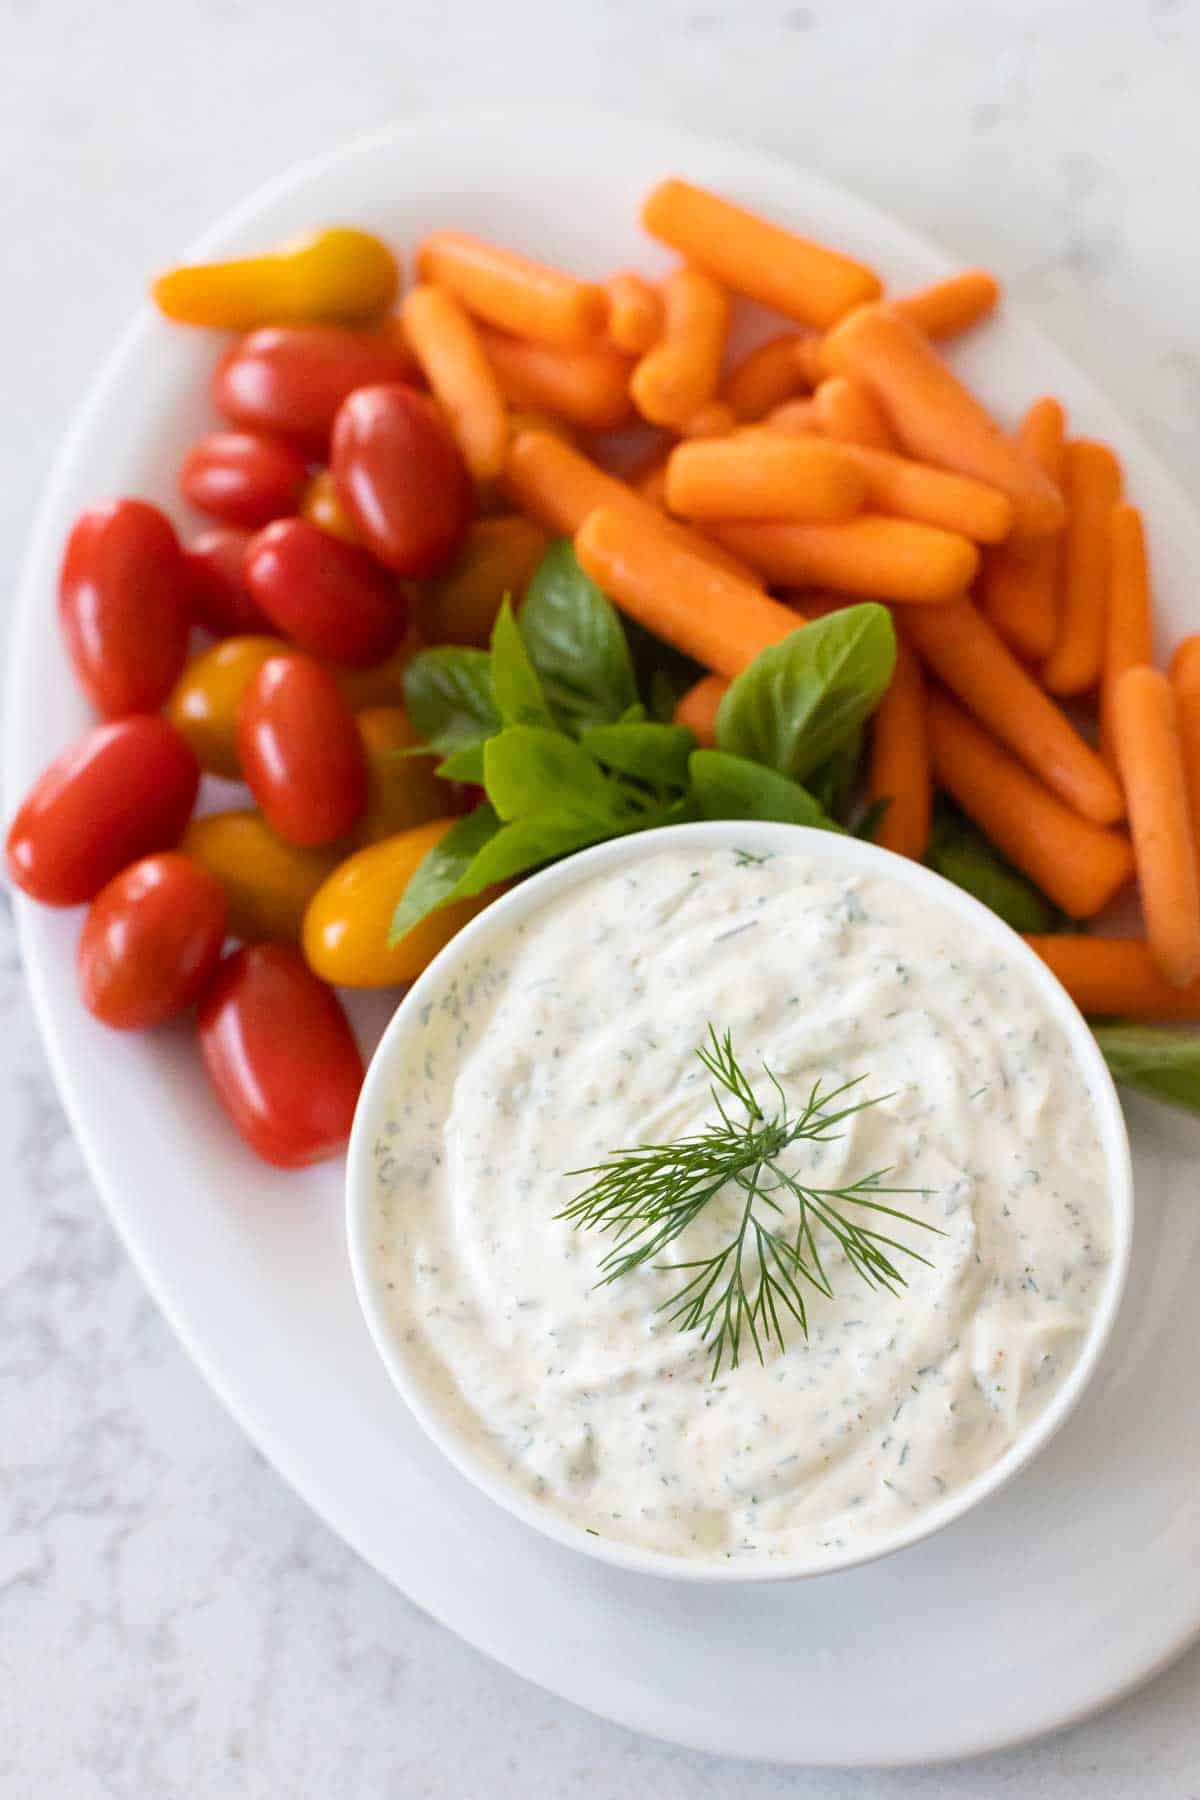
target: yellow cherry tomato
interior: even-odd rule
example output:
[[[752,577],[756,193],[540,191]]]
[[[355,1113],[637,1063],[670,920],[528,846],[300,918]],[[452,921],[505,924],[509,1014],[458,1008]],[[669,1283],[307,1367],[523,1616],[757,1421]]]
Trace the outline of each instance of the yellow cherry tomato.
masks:
[[[448,784],[435,774],[437,756],[427,755],[403,756],[396,754],[422,743],[401,706],[381,706],[361,710],[356,717],[367,770],[367,806],[355,834],[359,844],[371,844],[445,815],[449,794]]]
[[[250,943],[265,940],[298,944],[305,912],[314,894],[340,862],[340,849],[305,849],[279,839],[256,810],[233,810],[195,818],[188,824],[179,848],[218,879],[228,901],[228,927],[231,934]]]
[[[392,947],[387,943],[393,912],[419,863],[455,822],[453,818],[440,818],[364,848],[342,863],[315,894],[304,918],[302,944],[305,957],[316,974],[335,985],[364,988],[390,987],[414,980],[461,927],[486,905],[492,893],[448,905],[422,919]]]
[[[236,745],[236,717],[239,702],[249,682],[269,658],[287,653],[288,645],[283,639],[262,635],[243,635],[223,639],[193,658],[183,671],[166,704],[167,715],[192,748],[204,771],[236,780],[240,774]]]
[[[301,498],[300,513],[306,520],[345,542],[357,545],[363,541],[338,498],[330,469],[324,468],[312,476]]]
[[[451,570],[433,584],[423,612],[425,634],[430,642],[485,646],[505,595],[518,605],[528,582],[550,543],[549,534],[525,517],[510,515],[475,520],[469,528],[461,553]]]
[[[399,285],[399,268],[391,250],[373,234],[355,228],[332,227],[302,235],[269,252],[249,258],[177,267],[155,279],[151,292],[161,312],[177,322],[240,331],[275,325],[321,322],[355,324],[375,320],[390,307]]]
[[[418,603],[412,591],[414,585],[405,583],[410,605],[409,625],[404,636],[393,652],[379,664],[363,668],[353,668],[331,664],[327,665],[346,704],[355,713],[368,708],[399,705],[403,700],[403,673],[408,662],[422,644],[412,617]]]

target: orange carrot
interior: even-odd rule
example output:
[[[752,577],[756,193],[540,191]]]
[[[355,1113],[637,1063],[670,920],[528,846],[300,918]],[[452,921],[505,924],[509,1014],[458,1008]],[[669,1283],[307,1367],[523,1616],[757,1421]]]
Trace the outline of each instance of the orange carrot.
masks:
[[[957,335],[988,315],[994,309],[999,297],[999,284],[991,274],[981,269],[970,269],[926,288],[896,298],[892,304],[930,339],[938,340]]]
[[[817,430],[817,422],[812,399],[798,398],[784,403],[770,411],[762,421],[762,428],[794,436],[809,436]]]
[[[801,439],[761,432],[748,432],[738,436],[685,443],[674,449],[667,464],[667,500],[670,511],[698,520],[783,519],[837,520],[847,518],[861,507],[866,485],[845,448],[816,438]]]
[[[604,430],[618,428],[629,420],[632,410],[629,393],[630,360],[609,348],[564,349],[522,340],[482,329],[479,336],[505,399],[514,407],[549,411],[584,429]]]
[[[722,397],[733,410],[738,419],[747,422],[759,420],[774,408],[808,387],[807,373],[808,359],[803,347],[810,341],[800,333],[789,332],[771,338],[753,348],[737,362],[727,375],[721,389]]]
[[[1062,909],[1075,919],[1093,916],[1133,876],[1133,851],[1125,835],[1082,818],[1039,782],[945,693],[935,689],[929,696],[927,715],[935,784],[949,793],[987,836]]]
[[[641,356],[654,345],[662,331],[664,310],[661,296],[655,287],[635,272],[623,271],[612,276],[607,283],[608,303],[608,330],[611,341],[621,351]]]
[[[573,539],[579,563],[616,605],[658,637],[717,673],[733,678],[764,648],[783,639],[805,622],[800,615],[700,558],[668,534],[656,519],[649,522],[625,507],[604,506],[591,513]]]
[[[813,409],[817,429],[832,439],[888,451],[895,451],[895,437],[867,388],[846,376],[832,376],[821,382],[813,393]]]
[[[978,597],[985,613],[1010,648],[1029,661],[1040,661],[1051,649],[1056,631],[1056,586],[1060,544],[1058,537],[1048,536],[1021,543],[1007,543],[984,558]],[[1046,396],[1032,403],[1017,432],[1018,442],[1056,484],[1061,479],[1065,422],[1061,404]]]
[[[666,473],[669,454],[659,455],[647,466],[636,475],[633,485],[637,493],[665,514],[667,509],[666,494]]]
[[[454,435],[474,479],[483,486],[495,480],[503,467],[509,435],[509,424],[503,397],[472,320],[451,293],[423,284],[411,289],[402,305],[404,332],[435,396],[446,413]]]
[[[712,400],[697,410],[679,427],[682,437],[690,439],[726,437],[734,428],[737,422],[732,410],[724,401]]]
[[[824,330],[854,306],[878,297],[882,285],[873,271],[847,257],[809,241],[722,198],[675,178],[660,183],[647,197],[641,218],[647,230],[732,288],[818,330]]]
[[[1181,641],[1171,660],[1170,677],[1175,691],[1180,735],[1194,836],[1200,849],[1200,634],[1194,634]]]
[[[603,289],[463,233],[439,230],[426,238],[417,250],[416,264],[419,280],[450,290],[473,315],[510,334],[563,348],[581,348],[598,341],[605,326],[609,305]]]
[[[991,626],[968,600],[928,612],[922,608],[906,608],[903,625],[921,658],[969,710],[1049,788],[1083,817],[1101,825],[1115,823],[1125,810],[1119,785],[1100,757],[1091,749],[1008,649]]]
[[[720,704],[730,683],[720,675],[705,675],[682,696],[675,707],[674,722],[688,727],[702,747],[711,748],[716,745],[716,719]]]
[[[1113,694],[1117,680],[1130,667],[1151,662],[1152,652],[1151,606],[1146,549],[1141,515],[1136,508],[1119,503],[1111,512],[1109,522],[1109,590],[1101,682],[1100,743],[1110,764],[1114,762],[1112,731]]]
[[[834,524],[782,523],[727,525],[715,530],[719,541],[773,582],[793,586],[818,585],[860,596],[915,603],[944,603],[959,597],[971,583],[978,565],[978,550],[963,536],[907,520],[886,518],[872,512]]]
[[[510,439],[525,431],[549,432],[572,445],[576,440],[575,430],[566,420],[546,409],[510,407],[508,415]]]
[[[1200,975],[1200,887],[1173,688],[1166,675],[1147,665],[1134,665],[1118,676],[1113,687],[1111,721],[1116,759],[1125,788],[1148,940],[1160,971],[1178,987],[1185,987]]]
[[[1056,641],[1042,668],[1042,679],[1049,692],[1065,696],[1078,695],[1092,690],[1100,679],[1108,599],[1111,513],[1121,498],[1121,471],[1109,447],[1086,439],[1067,443],[1064,453],[1063,478],[1068,514],[1060,552],[1060,607]]]
[[[760,579],[732,554],[664,514],[617,477],[602,470],[581,453],[549,433],[521,433],[510,445],[501,487],[510,502],[539,523],[561,534],[572,534],[598,506],[623,508],[670,536],[681,547],[753,587],[761,586]]]
[[[1181,989],[1165,979],[1156,966],[1147,941],[1140,939],[1065,934],[1048,936],[1030,936],[1026,940],[1058,978],[1081,1011],[1087,1016],[1180,1021],[1200,1019],[1200,981]]]
[[[985,410],[954,375],[921,331],[893,307],[877,305],[858,309],[823,339],[822,360],[827,373],[855,376],[874,393],[902,447],[918,459],[950,468],[998,487],[1013,499],[1020,536],[1036,537],[1058,531],[1064,519],[1063,499],[1057,488],[1025,452],[1000,430]]]
[[[971,478],[883,450],[872,449],[860,443],[845,442],[840,446],[853,461],[866,484],[866,507],[878,512],[957,532],[979,543],[995,543],[1004,539],[1013,527],[1013,504],[1007,495],[997,488]]]
[[[924,681],[920,663],[901,634],[897,634],[897,662],[892,680],[873,716],[869,773],[870,800],[889,802],[875,833],[875,841],[894,852],[920,861],[928,848],[931,805],[930,761],[925,711]]]
[[[697,269],[686,268],[675,271],[664,284],[665,323],[661,340],[636,364],[629,387],[640,415],[653,423],[679,426],[715,397],[729,325],[730,307],[727,292],[710,276]]]

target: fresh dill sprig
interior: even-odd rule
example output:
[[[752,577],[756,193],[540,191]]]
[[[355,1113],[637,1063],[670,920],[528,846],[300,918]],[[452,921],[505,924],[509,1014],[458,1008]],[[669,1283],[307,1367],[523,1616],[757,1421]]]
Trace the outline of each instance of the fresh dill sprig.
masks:
[[[833,1292],[817,1240],[818,1228],[840,1247],[849,1265],[870,1286],[896,1294],[907,1282],[891,1253],[931,1266],[917,1251],[844,1209],[857,1208],[936,1233],[935,1226],[884,1203],[879,1197],[926,1193],[925,1189],[885,1187],[886,1167],[839,1188],[812,1187],[779,1163],[782,1152],[799,1140],[823,1143],[841,1136],[838,1125],[889,1096],[847,1101],[863,1076],[824,1092],[818,1079],[796,1114],[774,1072],[762,1065],[778,1102],[770,1115],[759,1105],[727,1032],[721,1038],[710,1023],[708,1041],[695,1053],[714,1081],[710,1093],[720,1121],[668,1144],[645,1144],[614,1151],[602,1162],[568,1174],[597,1178],[558,1215],[577,1226],[612,1234],[612,1242],[599,1264],[603,1286],[645,1265],[686,1272],[686,1282],[657,1308],[682,1330],[697,1330],[712,1347],[711,1379],[716,1379],[727,1356],[731,1370],[737,1368],[744,1334],[748,1336],[761,1363],[764,1343],[784,1349],[783,1319],[788,1315],[808,1338],[807,1286],[832,1299]],[[712,1200],[732,1186],[744,1194],[740,1217],[727,1243],[713,1256],[671,1265],[654,1261],[668,1244],[686,1230]],[[787,1195],[798,1210],[789,1220],[777,1196]]]

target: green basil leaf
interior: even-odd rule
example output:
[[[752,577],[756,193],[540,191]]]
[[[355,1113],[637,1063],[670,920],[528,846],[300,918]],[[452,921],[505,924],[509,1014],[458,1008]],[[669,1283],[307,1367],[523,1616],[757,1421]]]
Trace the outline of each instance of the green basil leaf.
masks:
[[[861,726],[823,763],[806,778],[804,785],[823,808],[832,817],[841,819],[852,798],[858,779],[864,746],[864,734]]]
[[[484,780],[484,745],[487,740],[481,739],[465,745],[455,751],[438,765],[436,774],[443,779],[481,786]]]
[[[638,699],[631,657],[619,616],[594,582],[580,569],[570,542],[564,538],[550,547],[527,587],[519,622],[520,633],[554,716],[569,730],[577,731],[586,724],[616,722]]]
[[[896,654],[894,626],[886,608],[874,602],[848,607],[800,627],[781,642],[762,651],[731,684],[718,710],[716,734],[719,749],[766,765],[784,775],[801,781],[839,749],[868,718],[891,680]]]
[[[394,912],[389,933],[389,948],[430,911],[463,894],[463,881],[481,850],[500,831],[500,821],[491,806],[481,805],[459,819],[422,860],[412,875]]]
[[[405,707],[413,727],[429,745],[446,755],[465,745],[478,742],[500,729],[501,722],[493,699],[488,654],[478,649],[447,646],[418,652],[405,667],[403,678]]]
[[[504,725],[535,725],[552,727],[554,723],[549,712],[541,683],[529,657],[509,601],[506,597],[495,620],[491,637],[490,674],[493,699]]]
[[[514,726],[489,739],[484,750],[484,779],[489,799],[503,821],[545,813],[604,822],[609,831],[615,829],[623,809],[621,793],[580,745],[563,733],[534,726]]]
[[[697,750],[688,758],[693,800],[700,817],[707,819],[758,819],[798,824],[835,831],[841,830],[806,790],[796,782],[760,764],[721,751]]]
[[[656,789],[688,787],[688,757],[695,746],[695,738],[687,727],[655,722],[621,722],[616,724],[587,726],[580,732],[579,746],[606,768],[635,778]]]
[[[869,842],[875,842],[879,826],[886,815],[892,803],[892,796],[881,796],[867,806],[865,810],[852,828],[852,835]]]
[[[949,803],[940,799],[935,811],[926,865],[981,901],[1020,933],[1042,935],[1056,930],[1061,922],[1060,915],[1038,888],[1011,865],[970,822]]]
[[[639,691],[648,695],[648,710],[650,717],[659,722],[672,722],[678,700],[707,672],[699,664],[656,637],[630,617],[622,621]]]
[[[1200,1034],[1182,1032],[1115,1022],[1095,1025],[1093,1030],[1115,1080],[1164,1102],[1200,1114]]]

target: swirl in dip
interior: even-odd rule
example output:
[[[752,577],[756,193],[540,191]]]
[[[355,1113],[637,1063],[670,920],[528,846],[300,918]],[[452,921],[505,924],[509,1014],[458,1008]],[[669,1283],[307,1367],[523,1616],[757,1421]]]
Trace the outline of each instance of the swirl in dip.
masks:
[[[491,937],[434,992],[407,1035],[375,1149],[374,1259],[393,1334],[425,1402],[492,1471],[562,1518],[596,1535],[691,1560],[843,1559],[848,1549],[892,1538],[994,1463],[1041,1413],[1076,1361],[1102,1294],[1111,1245],[1106,1167],[1092,1102],[1065,1035],[1024,967],[942,902],[885,875],[837,870],[835,857],[673,848],[628,861],[549,898],[537,913]],[[807,1342],[794,1322],[760,1364],[744,1339],[741,1364],[710,1381],[710,1349],[656,1310],[683,1282],[677,1269],[646,1266],[606,1287],[596,1281],[607,1238],[554,1218],[584,1183],[566,1174],[633,1143],[672,1141],[714,1119],[709,1079],[694,1055],[711,1022],[731,1036],[765,1110],[774,1111],[764,1061],[799,1107],[818,1077],[826,1087],[863,1075],[862,1094],[891,1096],[847,1121],[836,1143],[796,1142],[782,1160],[815,1185],[835,1187],[888,1165],[888,1185],[927,1189],[892,1203],[938,1226],[944,1237],[898,1224],[894,1233],[933,1264],[901,1261],[909,1283],[897,1296],[867,1288],[829,1242],[821,1248],[836,1298],[809,1293]],[[710,1254],[728,1239],[743,1196],[719,1196],[661,1256],[670,1265]]]

